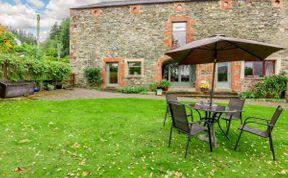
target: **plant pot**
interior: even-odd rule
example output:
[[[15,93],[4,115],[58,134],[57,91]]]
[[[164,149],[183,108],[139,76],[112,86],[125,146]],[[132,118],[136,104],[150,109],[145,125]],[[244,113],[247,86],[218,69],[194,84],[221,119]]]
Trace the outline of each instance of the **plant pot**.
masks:
[[[168,92],[166,91],[168,91],[168,87],[162,87],[162,91]]]
[[[210,92],[209,91],[209,89],[207,88],[200,88],[201,92],[206,93]]]
[[[54,87],[56,87],[56,89],[62,89],[63,88],[62,84],[58,84]]]
[[[37,88],[34,88],[34,92],[40,92],[40,88],[39,87],[35,87]]]
[[[156,93],[157,96],[161,96],[163,92],[162,88],[157,88]]]

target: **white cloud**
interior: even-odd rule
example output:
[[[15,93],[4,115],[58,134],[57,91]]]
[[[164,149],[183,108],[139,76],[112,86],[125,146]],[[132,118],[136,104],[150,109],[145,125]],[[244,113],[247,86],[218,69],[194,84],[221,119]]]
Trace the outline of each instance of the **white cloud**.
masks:
[[[37,23],[36,19],[39,8],[45,8],[40,15],[41,17],[40,25],[41,29],[40,38],[43,40],[48,37],[49,32],[52,25],[56,22],[60,23],[63,19],[69,17],[69,9],[73,7],[77,7],[78,6],[92,4],[97,3],[101,0],[50,0],[46,6],[42,0],[27,0],[28,3],[24,3],[19,0],[13,0],[15,3],[15,5],[12,5],[6,2],[6,3],[0,0],[0,23],[6,26],[12,26],[16,28],[27,29],[36,29]],[[36,30],[30,31],[35,34]],[[105,0],[110,1],[112,0]]]
[[[43,8],[45,5],[43,1],[39,0],[28,0],[27,2],[31,5],[37,8]]]

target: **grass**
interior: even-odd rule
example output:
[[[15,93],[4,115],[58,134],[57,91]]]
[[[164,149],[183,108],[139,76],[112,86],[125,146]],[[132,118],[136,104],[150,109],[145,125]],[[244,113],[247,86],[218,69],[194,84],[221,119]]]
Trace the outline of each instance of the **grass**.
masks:
[[[233,151],[233,147],[238,136],[237,121],[232,123],[230,135],[231,141],[227,141],[217,127],[218,148],[211,153],[209,151],[208,143],[200,141],[196,138],[192,139],[189,151],[188,159],[184,159],[186,136],[174,133],[171,148],[167,148],[170,120],[164,128],[162,124],[165,110],[165,101],[137,99],[101,99],[97,100],[47,101],[31,101],[27,100],[15,101],[1,101],[0,106],[0,177],[83,177],[87,176],[96,177],[162,177],[166,176],[171,177],[176,176],[193,177],[288,177],[288,131],[287,110],[283,113],[274,131],[274,144],[278,161],[272,161],[272,156],[269,149],[268,141],[249,134],[244,133],[241,139],[238,151]],[[275,108],[246,105],[244,117],[254,115],[261,117],[270,117]]]

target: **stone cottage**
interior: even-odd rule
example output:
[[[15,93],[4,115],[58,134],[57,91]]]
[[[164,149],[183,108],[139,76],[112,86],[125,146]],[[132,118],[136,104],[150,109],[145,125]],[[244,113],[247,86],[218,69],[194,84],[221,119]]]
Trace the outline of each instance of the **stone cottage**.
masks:
[[[208,37],[214,34],[222,34],[233,37],[262,41],[282,46],[288,48],[288,0],[132,0],[126,1],[104,2],[70,9],[71,27],[70,32],[71,64],[76,80],[76,84],[85,85],[85,79],[83,74],[86,67],[92,67],[96,66],[101,68],[103,81],[103,88],[114,88],[132,85],[147,85],[152,82],[167,78],[172,84],[172,88],[184,88],[199,91],[200,83],[212,81],[212,64],[178,66],[173,60],[163,54],[168,51],[195,40]],[[233,62],[219,63],[216,68],[216,78],[215,85],[217,91],[244,91],[255,82],[260,80],[265,76],[278,73],[282,70],[288,70],[288,50],[284,50],[270,57],[265,62]]]

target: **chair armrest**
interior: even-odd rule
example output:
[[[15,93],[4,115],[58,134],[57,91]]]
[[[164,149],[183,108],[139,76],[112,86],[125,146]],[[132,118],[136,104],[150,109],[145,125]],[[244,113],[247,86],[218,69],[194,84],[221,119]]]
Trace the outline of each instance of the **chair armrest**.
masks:
[[[261,118],[252,116],[253,117],[247,117],[244,122],[244,123],[251,119],[252,119],[255,120],[253,119],[264,121],[268,122],[266,123],[270,122],[270,120],[265,118]]]
[[[248,124],[256,124],[266,126],[270,126],[270,124],[266,123],[257,122],[253,121],[247,121],[249,122],[244,122],[243,127]]]

